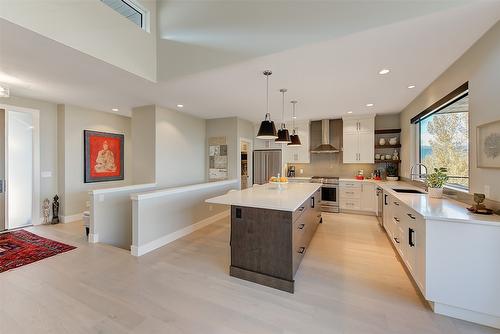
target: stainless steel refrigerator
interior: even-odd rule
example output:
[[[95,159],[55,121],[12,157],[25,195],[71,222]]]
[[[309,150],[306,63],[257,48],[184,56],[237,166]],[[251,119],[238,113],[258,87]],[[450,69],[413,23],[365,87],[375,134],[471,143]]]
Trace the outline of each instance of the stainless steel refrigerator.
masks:
[[[282,153],[280,149],[276,150],[255,150],[253,153],[253,184],[263,184],[267,183],[272,176],[277,176],[282,173]]]

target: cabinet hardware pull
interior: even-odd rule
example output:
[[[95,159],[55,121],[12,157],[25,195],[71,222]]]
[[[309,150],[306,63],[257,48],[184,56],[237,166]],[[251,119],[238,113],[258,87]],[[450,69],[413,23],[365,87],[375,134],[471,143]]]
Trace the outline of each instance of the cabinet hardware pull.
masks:
[[[311,208],[315,208],[315,197],[311,197]]]
[[[409,213],[407,215],[412,219],[416,219],[416,217]]]
[[[410,247],[414,247],[415,245],[415,243],[413,239],[414,235],[414,229],[409,228],[409,245]]]
[[[306,249],[305,247],[300,247],[298,251],[299,254],[304,254]]]
[[[305,207],[300,207],[298,211],[300,212],[304,211]]]
[[[305,226],[305,224],[300,224],[298,227],[299,230],[302,230]]]
[[[398,238],[396,237],[394,237],[395,242],[399,244],[400,242]]]
[[[397,222],[401,222],[399,221],[401,220],[396,217],[394,217],[394,220]]]
[[[398,206],[400,205],[398,202],[394,202],[395,205]]]
[[[387,200],[388,195],[384,194],[384,204],[387,205],[388,205]]]

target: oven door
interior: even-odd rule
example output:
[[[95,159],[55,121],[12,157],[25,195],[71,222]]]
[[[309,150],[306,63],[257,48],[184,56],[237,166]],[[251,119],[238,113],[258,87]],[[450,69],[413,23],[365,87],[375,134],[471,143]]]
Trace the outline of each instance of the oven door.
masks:
[[[321,192],[321,198],[322,202],[326,202],[330,204],[338,204],[338,186],[334,185],[322,185]]]

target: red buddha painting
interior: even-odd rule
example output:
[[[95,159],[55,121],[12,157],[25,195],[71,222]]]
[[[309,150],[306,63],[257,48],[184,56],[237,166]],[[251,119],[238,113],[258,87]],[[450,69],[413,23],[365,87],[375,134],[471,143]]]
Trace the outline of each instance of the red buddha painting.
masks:
[[[84,132],[85,150],[85,183],[124,180],[123,159],[124,135],[85,130]]]

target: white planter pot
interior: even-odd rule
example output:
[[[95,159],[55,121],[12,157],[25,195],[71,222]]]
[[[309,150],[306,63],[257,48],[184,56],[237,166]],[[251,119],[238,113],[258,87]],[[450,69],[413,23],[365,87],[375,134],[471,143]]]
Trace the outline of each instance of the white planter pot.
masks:
[[[442,198],[443,194],[443,188],[433,188],[429,187],[428,189],[428,193],[429,197],[434,198]]]

